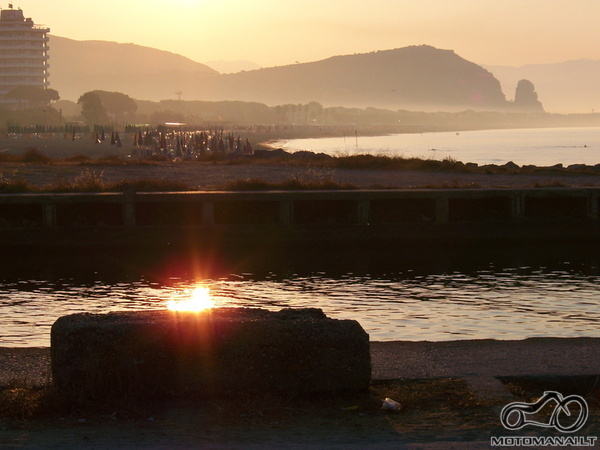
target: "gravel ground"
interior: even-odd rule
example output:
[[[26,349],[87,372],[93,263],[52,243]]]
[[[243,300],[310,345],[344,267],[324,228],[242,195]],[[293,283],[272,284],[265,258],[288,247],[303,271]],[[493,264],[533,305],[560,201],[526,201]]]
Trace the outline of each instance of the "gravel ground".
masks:
[[[490,436],[512,435],[500,426],[498,414],[503,405],[516,400],[505,388],[503,392],[487,390],[488,384],[478,384],[476,380],[495,380],[495,376],[574,376],[600,373],[600,338],[536,338],[520,341],[384,342],[372,342],[373,379],[433,379],[450,377],[467,380],[476,396],[484,399],[485,408],[466,408],[463,412],[447,408],[404,411],[389,414],[368,412],[340,412],[340,407],[336,406],[316,410],[292,404],[286,407],[281,417],[250,410],[249,414],[243,413],[233,423],[229,420],[222,422],[206,415],[205,409],[187,406],[171,407],[161,411],[160,416],[125,420],[118,417],[90,418],[85,415],[20,423],[0,421],[0,448],[107,448],[274,448],[344,448],[469,449],[490,448]],[[0,348],[0,386],[25,374],[34,383],[48,382],[49,348]],[[590,404],[590,417],[585,427],[576,434],[583,436],[596,436],[600,434],[600,413],[597,401]],[[517,435],[538,436],[537,430],[530,429]],[[333,403],[347,408],[347,401],[339,399]],[[249,411],[241,406],[239,411]]]
[[[68,180],[73,180],[86,171],[92,172],[108,182],[131,181],[141,179],[176,181],[184,183],[197,190],[220,190],[229,182],[247,179],[258,179],[275,183],[283,182],[296,178],[307,182],[332,181],[342,184],[350,184],[360,188],[445,188],[468,187],[514,188],[542,186],[558,186],[587,187],[600,186],[600,176],[586,175],[568,175],[484,174],[444,172],[356,169],[334,169],[307,167],[297,167],[285,165],[240,163],[236,164],[222,164],[191,162],[145,164],[117,166],[116,165],[56,164],[49,165],[31,164],[0,163],[0,173],[7,180],[22,179],[38,186],[51,185]]]

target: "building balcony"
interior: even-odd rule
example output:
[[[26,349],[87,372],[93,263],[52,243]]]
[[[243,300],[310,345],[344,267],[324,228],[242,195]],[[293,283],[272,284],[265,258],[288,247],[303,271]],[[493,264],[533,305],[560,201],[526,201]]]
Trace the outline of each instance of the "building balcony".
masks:
[[[13,71],[9,72],[4,72],[0,75],[0,79],[5,80],[22,78],[27,80],[32,78],[41,79],[48,77],[48,73],[40,71],[36,72],[22,71]]]
[[[46,35],[47,31],[43,29],[33,29],[26,27],[21,28],[17,27],[7,27],[0,24],[0,33],[4,34],[7,33],[25,33],[30,34],[34,36],[39,36]]]
[[[18,81],[8,80],[3,80],[1,76],[0,79],[0,86],[8,87],[29,86],[40,86],[47,85],[49,81],[41,79],[33,81],[25,80]]]
[[[39,49],[49,49],[49,46],[41,40],[27,39],[15,39],[1,38],[0,36],[0,44],[5,47],[9,47],[22,48],[20,47]]]
[[[12,53],[6,53],[6,49],[0,49],[0,59],[8,59],[16,61],[25,60],[49,60],[49,55],[37,52],[33,54],[26,54],[20,53],[16,54]]]
[[[1,29],[0,30],[0,40],[30,41],[45,42],[49,42],[49,37],[36,32],[34,33],[29,33],[22,35],[14,35],[13,36],[11,32],[7,32]]]
[[[35,68],[41,71],[50,67],[51,66],[47,63],[37,61],[27,62],[15,60],[9,60],[11,61],[0,62],[0,66],[3,70],[14,69],[20,69]]]

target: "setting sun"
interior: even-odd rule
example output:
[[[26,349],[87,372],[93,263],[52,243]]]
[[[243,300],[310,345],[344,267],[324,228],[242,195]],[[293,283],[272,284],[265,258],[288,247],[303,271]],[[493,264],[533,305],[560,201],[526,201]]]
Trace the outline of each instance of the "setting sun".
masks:
[[[213,308],[215,306],[213,301],[210,296],[210,289],[207,287],[196,287],[191,293],[188,299],[184,300],[173,300],[167,303],[168,309],[174,311],[181,311],[198,312]]]

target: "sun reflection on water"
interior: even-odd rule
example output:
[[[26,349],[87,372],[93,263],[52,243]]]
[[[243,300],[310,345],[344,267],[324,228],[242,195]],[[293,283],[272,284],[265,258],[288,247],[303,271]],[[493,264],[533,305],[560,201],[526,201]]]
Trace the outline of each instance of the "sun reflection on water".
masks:
[[[200,287],[196,287],[191,293],[188,298],[184,299],[170,300],[167,304],[167,308],[172,311],[199,312],[211,309],[216,306],[210,295],[210,288],[202,286]]]

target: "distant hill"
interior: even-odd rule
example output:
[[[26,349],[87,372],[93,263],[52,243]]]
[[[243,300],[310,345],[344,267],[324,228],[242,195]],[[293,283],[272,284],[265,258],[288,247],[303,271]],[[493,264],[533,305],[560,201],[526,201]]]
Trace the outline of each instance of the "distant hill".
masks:
[[[50,39],[50,87],[57,90],[63,99],[76,100],[84,93],[91,90],[119,91],[136,98],[159,100],[178,97],[177,93],[202,78],[219,75],[215,70],[177,54],[137,45],[103,41],[79,41],[52,35]]]
[[[137,45],[102,41],[79,41],[53,36],[50,40],[50,83],[52,88],[58,90],[63,99],[76,100],[85,92],[92,90],[119,91],[137,99],[156,101],[166,99],[205,100],[238,100],[264,103],[272,105],[317,101],[325,106],[372,107],[393,109],[442,110],[452,111],[468,109],[483,110],[506,109],[507,103],[499,82],[491,73],[479,66],[460,57],[450,50],[442,50],[427,46],[415,46],[369,53],[332,57],[321,61],[247,71],[222,75],[207,66],[176,54]]]
[[[262,67],[253,62],[244,60],[234,61],[217,60],[215,61],[206,61],[205,64],[211,68],[223,74],[234,73],[251,70],[256,70]]]
[[[233,100],[258,101],[270,104],[301,103],[315,100],[327,106],[376,107],[394,109],[458,110],[463,109],[504,109],[507,105],[499,83],[492,74],[481,67],[460,57],[450,50],[442,50],[427,46],[413,46],[405,48],[368,53],[333,57],[321,61],[270,68],[221,76],[206,80],[205,100]]]
[[[498,66],[486,66],[500,81],[504,91],[509,99],[513,99],[517,82],[521,79],[527,79],[533,82],[546,111],[557,113],[589,113],[593,110],[600,113],[600,60],[582,59],[553,64],[543,64],[527,65],[520,67]]]

